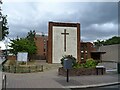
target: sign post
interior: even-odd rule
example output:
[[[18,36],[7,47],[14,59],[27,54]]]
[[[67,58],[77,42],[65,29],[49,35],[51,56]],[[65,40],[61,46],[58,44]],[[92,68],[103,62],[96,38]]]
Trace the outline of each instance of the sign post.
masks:
[[[72,67],[72,60],[67,58],[65,60],[64,58],[64,62],[63,65],[65,70],[66,68],[67,72],[67,74],[66,72],[67,76],[66,81],[69,82],[69,69],[73,68]]]
[[[65,81],[69,82],[69,69],[67,69],[67,80]]]

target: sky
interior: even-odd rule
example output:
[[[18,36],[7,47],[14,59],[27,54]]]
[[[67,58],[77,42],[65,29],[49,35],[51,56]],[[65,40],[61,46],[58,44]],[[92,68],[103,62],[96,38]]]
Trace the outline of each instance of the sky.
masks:
[[[62,22],[71,22],[80,23],[81,36],[81,40],[84,41],[90,41],[90,42],[94,41],[98,39],[100,40],[107,39],[113,36],[118,35],[118,3],[116,2],[94,2],[86,0],[84,1],[86,2],[81,2],[74,0],[74,2],[72,1],[64,2],[61,0],[61,2],[57,2],[54,0],[49,0],[45,2],[43,0],[37,1],[39,0],[4,0],[3,4],[2,5],[2,12],[3,14],[8,16],[7,19],[8,19],[9,33],[8,38],[10,38],[23,37],[31,30],[36,30],[37,33],[42,32],[45,34],[49,33],[48,32],[48,23],[49,21]]]

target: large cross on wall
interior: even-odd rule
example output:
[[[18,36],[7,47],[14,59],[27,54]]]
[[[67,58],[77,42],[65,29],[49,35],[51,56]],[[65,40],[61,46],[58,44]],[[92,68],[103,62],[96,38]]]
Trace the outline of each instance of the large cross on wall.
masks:
[[[64,33],[60,33],[63,35],[64,35],[64,52],[66,52],[66,35],[68,35],[70,34],[66,32],[66,29],[64,29]]]
[[[47,60],[48,63],[61,63],[60,59],[61,59],[63,55],[73,55],[77,60],[78,62],[80,59],[80,42],[79,44],[80,40],[80,24],[78,23],[72,23],[56,22],[49,22],[49,26],[48,30],[49,28],[48,37],[48,45]]]

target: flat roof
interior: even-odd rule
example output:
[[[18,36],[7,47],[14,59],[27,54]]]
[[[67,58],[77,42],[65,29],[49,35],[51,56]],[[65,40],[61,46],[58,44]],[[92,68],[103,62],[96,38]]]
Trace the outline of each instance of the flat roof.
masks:
[[[104,54],[107,52],[97,51],[91,51],[91,53],[95,53]]]

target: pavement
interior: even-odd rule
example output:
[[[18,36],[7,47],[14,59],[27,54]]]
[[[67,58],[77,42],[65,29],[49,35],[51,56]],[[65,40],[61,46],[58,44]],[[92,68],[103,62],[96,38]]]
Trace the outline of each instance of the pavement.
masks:
[[[69,78],[69,82],[66,82],[66,77],[58,75],[58,73],[57,69],[51,69],[53,70],[44,71],[46,72],[33,73],[21,74],[5,73],[7,76],[7,88],[62,88],[66,89],[71,88],[83,88],[94,87],[98,87],[102,86],[118,84],[119,83],[118,80],[118,76],[120,75],[116,74],[111,74],[101,75],[97,75],[81,76],[73,76]]]
[[[119,85],[117,84],[120,84],[119,80],[120,76],[120,74],[117,74],[117,72],[116,68],[112,68],[107,71],[105,75],[89,75],[85,76],[87,75],[79,76],[73,76],[69,77],[69,82],[66,82],[66,77],[58,75],[58,68],[61,67],[61,64],[48,64],[43,61],[43,62],[38,63],[37,61],[37,64],[41,64],[44,65],[44,72],[30,73],[23,73],[19,74],[9,73],[3,73],[6,74],[7,78],[7,88],[18,88],[16,89],[25,88],[37,88],[35,89],[44,88],[58,88],[56,89],[60,88],[67,90],[78,88],[86,88],[97,87],[106,86],[117,85],[118,88]]]

